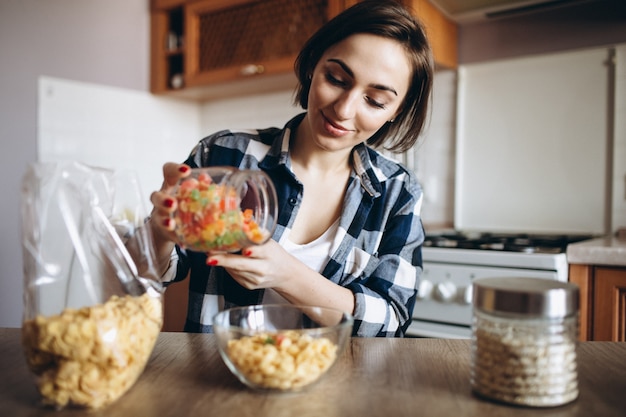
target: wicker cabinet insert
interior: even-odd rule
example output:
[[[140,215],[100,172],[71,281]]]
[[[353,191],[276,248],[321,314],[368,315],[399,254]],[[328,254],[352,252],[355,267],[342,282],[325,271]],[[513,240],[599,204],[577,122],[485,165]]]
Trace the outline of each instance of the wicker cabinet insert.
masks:
[[[178,8],[163,11],[153,10],[153,24],[161,25],[160,32],[169,32],[166,37],[153,32],[153,55],[162,53],[158,48],[165,48],[165,54],[158,63],[153,60],[152,91],[157,93],[184,87],[206,86],[266,74],[293,73],[293,64],[296,56],[306,40],[329,19],[328,0],[199,0],[187,2]],[[178,17],[178,10],[182,11],[180,18],[183,31],[179,55],[174,55],[167,40]],[[155,21],[154,14],[161,15],[161,22]]]

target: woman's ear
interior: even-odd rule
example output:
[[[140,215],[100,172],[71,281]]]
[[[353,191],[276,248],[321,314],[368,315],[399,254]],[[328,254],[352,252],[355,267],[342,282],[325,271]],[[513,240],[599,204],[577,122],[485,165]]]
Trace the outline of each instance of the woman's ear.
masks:
[[[396,118],[401,114],[402,110],[403,109],[398,109],[388,121],[388,123],[394,123]]]

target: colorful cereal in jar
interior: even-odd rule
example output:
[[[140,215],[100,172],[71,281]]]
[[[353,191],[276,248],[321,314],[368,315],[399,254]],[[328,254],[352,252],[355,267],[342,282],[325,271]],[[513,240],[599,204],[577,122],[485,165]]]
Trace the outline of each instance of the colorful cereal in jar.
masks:
[[[191,250],[204,251],[214,250],[233,251],[240,250],[243,243],[254,244],[262,243],[267,238],[267,233],[263,231],[255,221],[253,209],[240,209],[240,199],[236,188],[227,184],[214,183],[208,173],[201,173],[195,178],[189,178],[182,180],[175,195],[178,201],[178,208],[173,216],[176,223],[176,232],[183,245]]]

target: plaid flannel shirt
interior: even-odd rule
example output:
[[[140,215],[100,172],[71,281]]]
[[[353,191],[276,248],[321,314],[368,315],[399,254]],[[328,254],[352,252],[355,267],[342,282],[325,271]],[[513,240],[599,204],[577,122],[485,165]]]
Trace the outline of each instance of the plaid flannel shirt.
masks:
[[[365,336],[402,337],[410,323],[415,301],[417,284],[422,270],[421,247],[425,236],[420,216],[422,191],[413,173],[361,143],[352,150],[353,168],[346,192],[338,230],[333,247],[337,248],[321,271],[322,275],[333,282],[351,290],[355,298],[354,323],[353,336]],[[288,152],[291,135],[304,116],[300,114],[289,121],[283,129],[273,128],[250,131],[220,131],[201,140],[185,162],[192,167],[227,165],[243,169],[262,169],[272,180],[277,192],[279,212],[273,239],[279,242],[282,235],[293,225],[304,190],[292,171]],[[170,279],[175,282],[190,277],[189,301],[185,332],[212,332],[211,320],[215,313],[229,307],[262,303],[263,290],[248,290],[241,286],[220,267],[206,266],[206,254],[176,248],[172,256]]]

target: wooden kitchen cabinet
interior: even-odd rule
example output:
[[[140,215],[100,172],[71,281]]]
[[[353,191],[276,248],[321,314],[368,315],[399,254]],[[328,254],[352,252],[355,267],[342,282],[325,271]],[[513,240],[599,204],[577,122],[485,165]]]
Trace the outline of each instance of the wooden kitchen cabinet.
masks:
[[[151,0],[150,3],[151,10],[163,10],[184,5],[184,4],[189,2],[189,0]]]
[[[180,95],[201,99],[211,92],[203,87],[262,77],[266,80],[273,80],[272,76],[289,75],[294,82],[293,68],[294,60],[304,43],[338,8],[328,6],[333,0],[192,0],[181,3],[174,0],[162,0],[152,2],[151,19],[151,89],[152,93],[186,92]],[[245,92],[252,92],[249,84],[244,87]]]
[[[162,331],[167,332],[182,332],[185,325],[188,307],[189,291],[189,277],[180,282],[173,283],[167,287],[164,293],[163,306],[163,314],[164,318],[163,322]]]
[[[626,268],[615,266],[601,266],[572,264],[570,268],[569,276],[570,281],[578,285],[580,289],[581,300],[580,313],[580,339],[598,341],[626,341]]]
[[[183,6],[181,1],[152,0],[151,5],[150,21],[151,31],[151,42],[150,61],[151,71],[150,88],[153,93],[163,93],[177,88],[171,82],[177,76],[183,77],[184,64],[184,15]]]
[[[284,87],[287,82],[295,86],[293,63],[304,42],[325,22],[359,0],[151,0],[151,91],[156,94],[167,93],[200,100],[218,96],[252,93],[259,89],[270,90],[276,85]],[[455,25],[426,0],[402,0],[424,23],[431,42],[436,63],[439,67],[453,68],[457,67],[457,30]],[[264,83],[251,83],[251,81],[263,77]]]
[[[458,64],[458,32],[457,25],[427,0],[401,0],[402,3],[418,17],[425,27],[433,52],[435,62],[438,67],[452,69],[457,68]],[[347,8],[359,2],[359,0],[345,0],[335,3],[341,3],[338,8],[332,10],[334,15]]]
[[[457,25],[427,0],[401,0],[402,3],[417,16],[424,25],[437,67],[444,68],[453,69],[458,67],[458,32]],[[342,10],[358,3],[358,0],[344,0],[342,9],[336,11],[335,15]]]
[[[458,30],[456,24],[442,13],[427,0],[403,0],[403,3],[408,6],[423,23],[433,52],[434,59],[436,66],[449,69],[455,69],[458,65]]]

